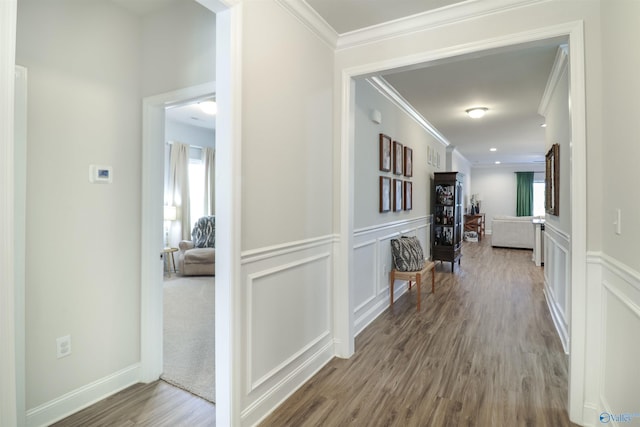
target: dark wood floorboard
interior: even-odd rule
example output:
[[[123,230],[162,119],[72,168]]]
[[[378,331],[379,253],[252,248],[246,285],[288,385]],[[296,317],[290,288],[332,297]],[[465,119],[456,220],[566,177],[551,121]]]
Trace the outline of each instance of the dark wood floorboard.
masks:
[[[401,298],[357,337],[355,355],[347,360],[335,358],[260,424],[265,426],[438,426],[546,426],[551,427],[572,426],[567,416],[567,360],[549,314],[543,294],[543,270],[531,261],[532,251],[495,248],[490,247],[490,237],[478,243],[464,243],[461,266],[452,275],[450,263],[437,264],[436,293],[423,295],[422,312],[416,312],[415,289]]]
[[[192,394],[161,381],[157,381],[149,384],[136,384],[67,418],[52,425],[58,427],[120,427],[139,426],[158,427],[162,426],[181,427],[211,427],[216,425],[215,405]]]

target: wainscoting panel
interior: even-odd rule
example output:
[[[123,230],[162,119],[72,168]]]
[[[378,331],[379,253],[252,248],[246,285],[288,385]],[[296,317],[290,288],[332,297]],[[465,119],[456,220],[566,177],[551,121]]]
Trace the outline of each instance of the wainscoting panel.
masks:
[[[569,322],[570,318],[571,276],[571,269],[570,236],[547,223],[545,224],[544,241],[544,274],[545,282],[544,291],[547,303],[553,320],[563,345],[565,353],[569,354],[570,342],[570,331]]]
[[[640,330],[640,272],[636,271],[603,253],[588,253],[587,262],[587,299],[585,391],[584,416],[584,425],[589,426],[611,425],[616,426],[629,425],[640,426],[640,405],[638,401],[640,394],[640,370],[637,365],[640,358],[640,342],[637,335]],[[601,422],[602,415],[607,422]]]
[[[245,354],[243,372],[247,373],[244,383],[242,420],[243,425],[252,425],[307,380],[333,357],[334,351],[331,333],[332,317],[331,307],[332,255],[333,235],[319,238],[242,253],[243,298],[248,303],[242,315],[243,348],[240,354]]]
[[[402,235],[417,236],[421,243],[426,258],[430,257],[431,234],[430,229],[430,217],[422,217],[415,219],[384,224],[379,226],[361,229],[354,231],[354,270],[356,274],[356,291],[354,295],[355,301],[354,306],[355,330],[356,336],[389,306],[389,273],[393,267],[390,240]],[[396,299],[407,291],[407,283],[403,281],[397,281],[394,291]]]

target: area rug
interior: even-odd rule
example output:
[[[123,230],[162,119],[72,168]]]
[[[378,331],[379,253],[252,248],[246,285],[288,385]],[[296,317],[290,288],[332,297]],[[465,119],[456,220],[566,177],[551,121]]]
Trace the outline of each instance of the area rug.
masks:
[[[163,315],[164,331],[163,357],[164,361],[162,379],[171,384],[188,391],[211,402],[215,402],[215,280],[213,276],[203,277],[177,277],[164,279],[164,311]]]

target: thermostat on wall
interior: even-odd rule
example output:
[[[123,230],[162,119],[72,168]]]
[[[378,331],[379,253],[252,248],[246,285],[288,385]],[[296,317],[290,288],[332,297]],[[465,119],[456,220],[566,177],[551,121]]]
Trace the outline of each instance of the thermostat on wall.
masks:
[[[89,179],[91,183],[102,183],[107,184],[112,183],[112,166],[90,165],[90,169],[89,174],[90,174]]]

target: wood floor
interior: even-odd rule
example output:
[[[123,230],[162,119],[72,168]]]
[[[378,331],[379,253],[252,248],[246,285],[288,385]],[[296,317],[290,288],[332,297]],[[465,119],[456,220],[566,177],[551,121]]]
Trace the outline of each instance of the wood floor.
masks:
[[[531,261],[531,250],[492,249],[488,238],[479,243],[465,243],[461,265],[452,275],[448,262],[437,266],[436,293],[423,298],[421,312],[416,312],[415,289],[401,298],[357,337],[355,355],[347,360],[335,358],[263,422],[260,426],[487,426],[547,426],[552,427],[571,426],[567,414],[567,361],[548,312],[543,294],[543,271]]]
[[[293,427],[314,426],[475,426],[482,427],[547,426],[551,427],[572,426],[567,417],[567,361],[549,315],[542,291],[544,272],[531,261],[531,251],[490,248],[490,238],[478,243],[465,243],[461,265],[452,275],[449,263],[437,264],[436,293],[430,294],[425,284],[421,312],[416,311],[415,289],[400,298],[356,338],[356,354],[347,360],[335,358],[262,422],[261,426]],[[55,426],[215,426],[215,406],[161,381],[148,385],[137,385],[60,422]]]
[[[57,427],[127,427],[134,426],[157,427],[212,427],[216,425],[215,405],[207,401],[162,381],[157,381],[150,384],[137,384],[89,407],[53,425]]]

